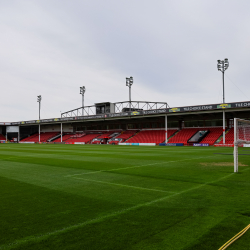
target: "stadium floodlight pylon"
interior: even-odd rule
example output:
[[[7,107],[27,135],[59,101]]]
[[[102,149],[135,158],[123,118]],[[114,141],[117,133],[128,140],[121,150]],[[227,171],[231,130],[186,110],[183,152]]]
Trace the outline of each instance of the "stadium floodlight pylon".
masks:
[[[82,96],[82,117],[84,114],[84,95],[86,90],[85,86],[81,86],[83,87],[80,87],[80,93]]]
[[[244,144],[250,144],[250,120],[246,120],[237,118],[234,118],[234,172],[238,172],[238,146]]]
[[[37,97],[37,101],[39,104],[39,143],[40,141],[40,116],[41,104],[42,96],[40,95],[38,96]]]
[[[126,86],[130,87],[129,88],[129,109],[131,112],[131,87],[133,83],[133,77],[132,76],[128,78],[126,78]]]
[[[224,82],[224,76],[225,70],[227,70],[229,66],[229,62],[227,58],[223,59],[225,60],[217,60],[218,64],[217,62],[217,67],[218,71],[221,71],[222,72],[223,88],[223,104],[225,103],[225,99]],[[225,110],[223,110],[223,144],[225,144]]]

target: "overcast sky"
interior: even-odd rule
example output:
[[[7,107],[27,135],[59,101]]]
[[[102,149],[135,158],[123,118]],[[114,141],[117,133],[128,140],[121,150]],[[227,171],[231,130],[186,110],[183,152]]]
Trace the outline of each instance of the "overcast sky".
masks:
[[[133,75],[132,100],[167,102],[172,107],[218,103],[222,103],[222,73],[217,70],[217,59],[229,58],[229,67],[225,74],[225,90],[226,102],[250,101],[250,86],[249,82],[250,72],[250,0],[155,0],[34,0],[0,0],[0,70],[1,92],[0,99],[0,122],[9,122],[38,119],[38,110],[37,95],[42,95],[41,118],[59,118],[61,113],[81,106],[80,86],[86,86],[85,106],[100,102],[113,102],[128,101],[129,91],[124,79]]]

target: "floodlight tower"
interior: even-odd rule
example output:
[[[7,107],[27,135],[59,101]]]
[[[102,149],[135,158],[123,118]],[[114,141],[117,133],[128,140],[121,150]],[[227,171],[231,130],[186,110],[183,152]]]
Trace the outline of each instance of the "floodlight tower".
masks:
[[[39,104],[39,143],[40,141],[40,114],[41,104],[42,96],[40,95],[38,96],[37,97],[37,101]]]
[[[223,59],[225,60],[218,60],[217,63],[218,61],[217,67],[218,71],[221,71],[222,72],[223,88],[223,103],[225,103],[225,98],[224,83],[224,74],[225,70],[227,70],[229,66],[229,63],[227,58]]]
[[[82,96],[82,115],[84,115],[84,94],[86,90],[85,86],[81,86],[83,87],[80,87],[80,93]]]
[[[218,71],[221,71],[222,73],[223,89],[223,105],[225,102],[225,98],[224,81],[224,74],[225,70],[227,70],[229,66],[229,63],[227,58],[223,59],[225,60],[217,60],[217,67]],[[225,110],[223,110],[223,144],[225,144]]]
[[[133,77],[131,76],[130,78],[126,78],[126,86],[130,87],[129,88],[129,109],[131,112],[131,87],[133,83]]]

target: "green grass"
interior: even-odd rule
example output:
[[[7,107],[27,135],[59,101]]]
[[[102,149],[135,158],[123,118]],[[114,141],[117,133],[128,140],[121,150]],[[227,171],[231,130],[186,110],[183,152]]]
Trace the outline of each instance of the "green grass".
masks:
[[[232,148],[196,147],[149,147],[98,145],[44,145],[0,144],[0,249],[92,249],[125,249],[129,250],[182,249],[189,250],[198,249],[217,249],[250,223],[250,150],[243,148],[238,149],[240,154],[249,154],[239,156],[239,162],[246,166],[239,166],[239,173],[233,173],[233,166],[228,165],[233,162]],[[250,230],[227,249],[249,249]]]

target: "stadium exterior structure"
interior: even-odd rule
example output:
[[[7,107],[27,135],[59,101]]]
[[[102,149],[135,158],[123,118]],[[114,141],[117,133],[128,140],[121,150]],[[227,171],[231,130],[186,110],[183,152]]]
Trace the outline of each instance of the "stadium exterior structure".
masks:
[[[233,125],[233,119],[236,118],[250,119],[250,101],[229,103],[188,106],[170,108],[167,103],[161,102],[148,102],[134,101],[132,102],[126,102],[112,103],[108,102],[102,103],[98,103],[92,106],[82,107],[62,113],[60,118],[56,118],[15,122],[7,123],[0,123],[0,134],[6,135],[9,140],[16,137],[17,141],[39,131],[54,131],[62,132],[93,131],[102,130],[100,131],[120,130],[135,129],[139,130],[144,129],[164,129],[175,128],[179,130],[189,127],[214,127],[223,125],[223,117],[222,113],[225,112],[225,126],[230,129]],[[18,131],[7,133],[10,128],[15,126],[19,128]],[[127,107],[130,103],[131,110]]]

